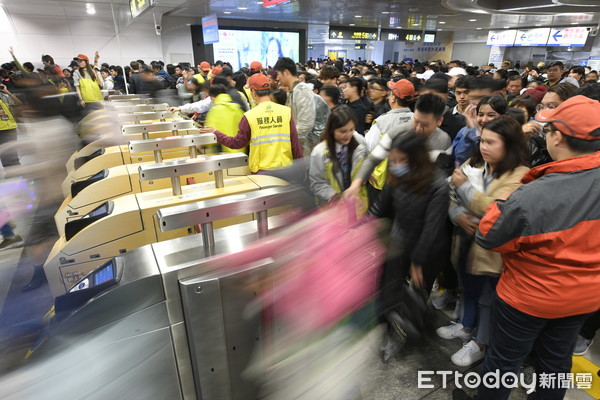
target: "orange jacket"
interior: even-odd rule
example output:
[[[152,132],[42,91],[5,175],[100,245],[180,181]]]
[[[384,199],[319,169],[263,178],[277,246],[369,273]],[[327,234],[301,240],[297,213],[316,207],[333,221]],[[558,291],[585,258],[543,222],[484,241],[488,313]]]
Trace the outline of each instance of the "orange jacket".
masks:
[[[600,151],[592,155],[568,159],[543,165],[529,171],[522,179],[523,185],[506,200],[493,203],[480,223],[476,238],[477,243],[482,247],[501,253],[503,257],[503,269],[497,288],[498,296],[515,309],[536,317],[551,319],[594,312],[600,309]]]

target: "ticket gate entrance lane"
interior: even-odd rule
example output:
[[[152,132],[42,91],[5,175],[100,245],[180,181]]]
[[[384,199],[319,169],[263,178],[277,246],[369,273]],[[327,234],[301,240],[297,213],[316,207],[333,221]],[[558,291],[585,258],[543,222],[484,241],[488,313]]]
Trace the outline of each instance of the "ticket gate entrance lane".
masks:
[[[140,166],[139,171],[140,181],[147,181],[171,177],[173,188],[127,195],[104,203],[80,219],[65,224],[65,235],[58,239],[44,265],[50,288],[54,296],[64,293],[66,289],[88,272],[107,259],[147,244],[196,233],[194,226],[167,232],[161,232],[155,215],[157,210],[166,207],[235,194],[240,194],[280,186],[286,186],[288,182],[266,175],[247,176],[224,179],[222,170],[247,164],[247,155],[240,153],[230,153],[223,155],[208,157],[204,160],[184,160]],[[215,183],[207,182],[184,186],[180,185],[179,176],[208,171],[215,171]],[[229,220],[219,221],[220,227],[251,220],[253,216],[245,216]]]
[[[148,104],[126,105],[120,104],[117,102],[113,103],[108,104],[111,108],[120,113],[137,113],[146,112],[163,111],[167,111],[169,107],[168,103],[152,104]]]
[[[70,195],[66,197],[55,216],[55,221],[60,236],[64,235],[64,227],[67,222],[81,218],[88,213],[105,202],[125,195],[169,188],[171,184],[170,180],[162,179],[147,181],[140,181],[138,166],[143,165],[150,165],[151,163],[130,164],[114,167],[101,171],[97,174],[85,180],[77,181],[71,185]],[[212,134],[200,134],[129,142],[130,153],[147,152],[153,150],[159,152],[164,149],[187,147],[191,158],[197,158],[196,146],[216,143],[216,137]],[[180,176],[180,185],[184,186],[188,184],[188,179],[193,179],[194,183],[208,182],[214,179],[214,171],[209,171]],[[229,178],[250,175],[249,167],[245,166],[230,168],[223,171],[224,178]],[[211,154],[201,158],[211,157],[219,154]]]
[[[168,111],[153,111],[155,112],[130,113],[118,114],[118,118],[120,122],[124,125],[128,125],[148,123],[159,122],[166,122],[170,121],[183,120],[183,118],[178,114],[172,113]]]
[[[154,152],[139,153],[132,156],[128,145],[121,145],[104,148],[100,148],[88,155],[74,158],[73,163],[74,168],[66,177],[61,187],[64,196],[67,197],[70,192],[71,184],[77,181],[86,179],[96,174],[100,171],[119,165],[147,162],[154,160]],[[149,135],[155,138],[175,136],[191,134],[197,134],[198,131],[191,120],[184,121],[164,122],[149,124],[123,126],[123,140],[127,141],[149,139]],[[185,157],[187,151],[179,149],[172,149],[164,152],[164,158],[168,159]]]
[[[78,374],[63,378],[60,374],[73,374],[73,369],[56,368],[58,375],[52,379],[74,381],[83,388],[94,381],[100,389],[93,398],[106,398],[106,390],[113,393],[126,388],[134,391],[148,389],[140,399],[178,399],[251,400],[257,397],[258,385],[243,374],[256,349],[264,347],[262,331],[265,327],[259,313],[246,314],[248,304],[255,302],[257,293],[252,284],[268,284],[271,280],[267,278],[274,261],[258,253],[247,256],[239,253],[257,239],[258,226],[255,221],[214,230],[214,250],[219,257],[206,257],[198,235],[179,238],[142,247],[107,261],[78,282],[67,294],[56,299],[55,306],[56,312],[45,340],[33,353],[32,357],[42,361],[45,355],[60,351],[65,336],[70,349],[79,337],[87,346],[85,359],[99,366],[108,361],[107,374],[85,375],[88,368],[77,368]],[[234,196],[244,204],[242,208],[225,199],[204,201],[203,208],[216,218],[207,221],[214,224],[220,217],[232,217],[243,211],[264,212],[272,205],[295,205],[302,200],[301,191],[291,187],[279,187],[262,192]],[[174,208],[164,211],[162,219],[171,227],[176,219],[196,223],[192,214],[186,217]],[[285,227],[288,223],[280,217],[270,217],[267,226],[277,229]],[[115,380],[111,369],[122,365],[125,379]],[[106,344],[97,351],[89,345],[99,341]],[[142,350],[144,357],[132,355],[130,349]],[[79,361],[83,358],[75,346],[74,357]],[[172,391],[164,398],[164,385]],[[222,208],[230,203],[230,213]],[[153,354],[154,349],[160,349],[159,355]],[[70,386],[66,386],[64,393],[68,393]],[[148,379],[149,373],[157,379]],[[131,356],[137,363],[129,362]],[[57,394],[56,398],[68,398]]]

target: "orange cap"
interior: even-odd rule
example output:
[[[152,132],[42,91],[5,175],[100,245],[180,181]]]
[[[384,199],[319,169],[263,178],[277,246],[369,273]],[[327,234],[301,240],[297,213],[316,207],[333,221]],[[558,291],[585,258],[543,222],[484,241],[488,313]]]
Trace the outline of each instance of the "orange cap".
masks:
[[[262,71],[263,67],[261,63],[258,61],[252,61],[250,65],[250,72],[258,72]]]
[[[270,82],[268,77],[261,73],[259,73],[252,75],[248,80],[248,84],[249,88],[255,91],[270,89]]]
[[[202,61],[200,64],[200,70],[205,71],[210,71],[211,69],[211,65],[206,61]]]
[[[213,76],[214,76],[218,75],[222,73],[222,67],[218,66],[216,66],[212,69],[211,74]]]
[[[549,109],[538,112],[535,117],[535,120],[546,123],[551,123],[562,133],[566,135],[585,140],[600,140],[600,133],[592,136],[592,132],[600,129],[600,102],[581,95],[570,98],[554,109]]]
[[[88,62],[89,64],[89,59],[86,55],[82,54],[79,54],[75,57],[79,60],[84,60]]]
[[[415,94],[415,90],[414,86],[411,82],[406,79],[402,79],[396,82],[389,81],[387,85],[392,91],[396,97],[403,99],[407,99],[413,98]]]

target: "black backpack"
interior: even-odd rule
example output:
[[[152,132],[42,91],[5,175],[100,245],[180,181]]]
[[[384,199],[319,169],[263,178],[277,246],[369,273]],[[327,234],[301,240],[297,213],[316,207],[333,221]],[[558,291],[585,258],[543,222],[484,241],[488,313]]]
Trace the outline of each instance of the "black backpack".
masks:
[[[535,134],[530,137],[529,141],[529,145],[531,156],[531,163],[532,167],[536,167],[553,161],[547,150],[545,138]]]

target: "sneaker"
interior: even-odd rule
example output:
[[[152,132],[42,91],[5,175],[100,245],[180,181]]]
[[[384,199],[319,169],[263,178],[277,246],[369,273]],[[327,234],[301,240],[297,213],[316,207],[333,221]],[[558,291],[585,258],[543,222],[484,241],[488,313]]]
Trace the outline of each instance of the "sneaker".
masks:
[[[587,339],[583,337],[580,335],[578,335],[577,339],[573,353],[573,355],[583,355],[588,351],[590,347],[593,343],[593,339]]]
[[[441,295],[432,298],[432,304],[435,309],[440,310],[444,309],[450,304],[457,301],[457,296],[446,289]]]
[[[448,326],[437,328],[436,332],[438,336],[444,339],[452,339],[459,338],[465,341],[471,340],[472,333],[463,331],[463,325],[459,323],[455,324],[452,324]]]
[[[463,345],[461,349],[451,356],[451,361],[456,365],[462,367],[467,367],[483,359],[485,354],[485,350],[481,350],[477,343],[473,339],[467,343]]]
[[[18,235],[17,235],[12,238],[4,238],[0,244],[0,250],[4,250],[21,247],[24,245],[22,238]]]

